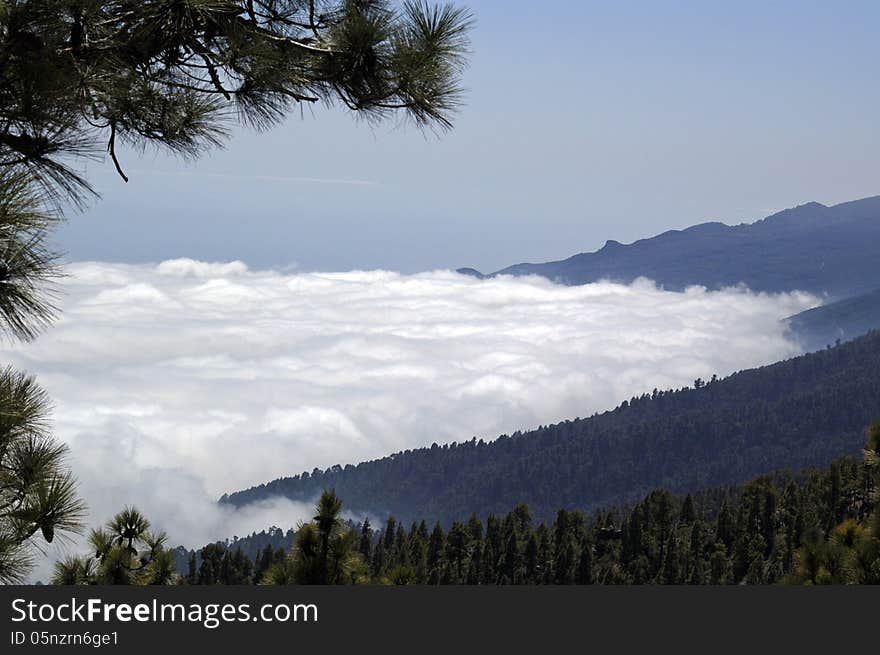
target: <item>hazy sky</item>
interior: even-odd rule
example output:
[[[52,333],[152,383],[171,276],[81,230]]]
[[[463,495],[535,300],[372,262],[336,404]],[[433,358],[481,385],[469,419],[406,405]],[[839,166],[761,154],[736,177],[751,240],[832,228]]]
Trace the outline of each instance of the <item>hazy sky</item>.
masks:
[[[123,184],[108,165],[91,164],[88,172],[104,195],[86,215],[74,215],[57,237],[71,260],[142,262],[185,256],[205,260],[241,259],[253,267],[296,265],[305,270],[392,269],[406,272],[469,265],[488,271],[521,261],[542,261],[598,248],[610,237],[624,242],[712,218],[738,224],[809,200],[831,203],[880,193],[880,151],[877,23],[880,5],[870,2],[538,2],[470,0],[478,21],[466,84],[471,92],[454,132],[439,138],[391,125],[371,129],[341,110],[308,109],[266,135],[240,131],[225,150],[186,165],[161,155],[124,155],[123,162],[132,182]]]

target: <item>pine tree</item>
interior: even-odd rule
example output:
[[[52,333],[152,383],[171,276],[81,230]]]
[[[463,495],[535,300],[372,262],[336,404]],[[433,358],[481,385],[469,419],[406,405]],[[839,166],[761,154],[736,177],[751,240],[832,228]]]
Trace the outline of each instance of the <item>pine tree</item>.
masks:
[[[454,522],[447,536],[444,554],[447,572],[447,578],[449,582],[454,584],[459,582],[466,576],[466,570],[463,565],[468,553],[468,547],[471,541],[469,532],[465,526],[459,522]]]
[[[371,563],[371,570],[374,577],[380,577],[385,571],[387,565],[384,544],[384,540],[380,538],[376,546],[373,551],[373,557]]]
[[[728,548],[733,543],[734,537],[734,531],[733,520],[727,499],[723,503],[717,519],[716,533],[721,542]]]
[[[460,79],[466,56],[471,17],[466,10],[414,1],[282,0],[143,1],[137,0],[13,0],[0,4],[0,333],[30,341],[56,314],[49,297],[50,285],[58,276],[57,256],[46,247],[47,235],[69,205],[81,210],[96,194],[79,164],[106,153],[122,180],[129,181],[116,150],[120,142],[141,149],[149,145],[192,158],[221,143],[230,131],[230,117],[261,130],[276,125],[296,107],[336,103],[371,121],[401,115],[428,129],[448,129],[462,98]],[[31,378],[6,368],[0,372],[0,549],[0,582],[20,582],[29,574],[38,538],[52,543],[57,533],[74,532],[82,528],[84,509],[65,461],[66,449],[53,440],[46,426],[47,399]]]
[[[575,583],[579,585],[589,585],[594,583],[593,559],[592,544],[585,538],[581,544],[580,555]]]
[[[359,584],[367,581],[368,573],[366,563],[358,550],[359,534],[347,526],[342,519],[342,499],[331,489],[324,489],[315,507],[316,513],[311,522],[301,525],[297,532],[293,550],[282,562],[276,562],[265,574],[264,581],[269,584],[333,584]]]
[[[680,518],[681,522],[688,525],[693,523],[696,519],[696,510],[692,496],[688,493],[683,503]]]
[[[409,555],[409,546],[407,536],[402,524],[398,524],[394,542],[394,549],[393,558],[396,564],[408,567],[410,566]]]
[[[466,582],[467,585],[477,585],[481,583],[482,544],[480,540],[475,540],[472,545],[473,551],[468,563],[468,570]]]
[[[383,532],[383,546],[386,553],[390,555],[394,550],[394,541],[396,534],[397,523],[393,516],[388,517],[385,528]]]
[[[105,148],[120,175],[127,180],[115,150],[118,142],[157,146],[192,157],[219,143],[228,131],[228,117],[237,115],[246,124],[265,129],[280,122],[295,106],[337,103],[374,121],[401,112],[420,125],[447,128],[461,100],[460,77],[468,45],[469,13],[463,9],[412,2],[324,0],[269,0],[257,3],[240,0],[180,3],[176,0],[138,1],[21,0],[4,3],[0,18],[0,118],[0,169],[22,171],[49,192],[80,202],[92,189],[79,172],[71,168],[70,157],[94,156]]]
[[[165,585],[175,583],[179,580],[173,554],[165,548],[167,538],[164,532],[152,532],[150,522],[135,508],[127,506],[103,526],[92,530],[88,540],[92,553],[81,558],[71,557],[55,563],[52,584],[155,585]],[[193,556],[190,560],[190,575],[194,573],[195,561]],[[80,571],[79,577],[72,575],[73,570]]]
[[[551,533],[544,523],[541,523],[536,530],[539,542],[539,553],[538,557],[540,569],[540,583],[548,585],[553,583],[553,549],[551,545]]]
[[[529,537],[526,543],[524,554],[524,579],[527,584],[537,584],[541,581],[539,557],[539,544],[537,535],[534,531],[530,531]]]
[[[732,570],[728,556],[727,550],[723,542],[719,541],[716,544],[710,559],[710,584],[715,585],[722,585],[731,584]]]
[[[365,561],[370,562],[372,559],[372,530],[370,525],[369,518],[365,518],[362,527],[360,540],[358,549]]]
[[[444,574],[444,565],[445,535],[438,521],[435,526],[431,534],[427,554],[428,584],[435,585],[440,584]]]
[[[516,531],[510,530],[508,536],[506,545],[501,562],[501,579],[504,584],[520,584],[522,579],[521,572],[521,556]]]
[[[667,546],[665,550],[665,556],[663,564],[661,582],[668,585],[676,585],[682,583],[682,576],[681,561],[678,542],[675,533],[672,533],[669,538]]]
[[[482,570],[481,579],[482,585],[493,585],[497,584],[498,578],[496,566],[496,556],[491,541],[487,540],[484,543],[483,552],[481,556]]]
[[[271,543],[266,545],[257,558],[254,571],[254,583],[258,584],[262,582],[263,577],[268,569],[275,563],[275,552]]]
[[[75,481],[66,464],[67,448],[52,437],[48,424],[49,400],[33,378],[7,367],[0,369],[0,525],[0,583],[22,583],[33,567],[33,555],[39,548],[39,539],[46,543],[53,542],[57,534],[74,533],[81,530],[85,507],[75,494]],[[57,276],[56,257],[44,244],[54,221],[44,210],[44,198],[29,184],[25,173],[4,166],[0,155],[0,336],[26,341],[33,339],[54,317],[54,308],[48,300],[52,280]],[[0,87],[4,72],[0,67]]]
[[[414,572],[413,577],[415,584],[425,584],[428,579],[428,537],[426,523],[423,521],[412,531],[412,535],[409,540],[409,561],[411,562]]]
[[[188,572],[186,577],[187,583],[191,585],[195,585],[197,581],[197,564],[196,555],[194,551],[190,556],[188,564]]]
[[[478,542],[483,539],[483,527],[482,523],[476,514],[471,514],[467,523],[467,527],[471,540]]]

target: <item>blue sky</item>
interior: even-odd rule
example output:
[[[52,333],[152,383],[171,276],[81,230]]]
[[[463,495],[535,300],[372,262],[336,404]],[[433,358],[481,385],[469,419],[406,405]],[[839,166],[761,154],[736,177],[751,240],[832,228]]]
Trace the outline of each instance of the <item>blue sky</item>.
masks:
[[[521,261],[544,261],[598,248],[610,237],[624,242],[705,220],[750,221],[786,207],[816,199],[827,204],[880,193],[880,92],[876,74],[880,53],[876,34],[880,5],[867,2],[538,2],[470,0],[478,22],[474,32],[472,62],[466,76],[469,97],[452,133],[438,137],[392,124],[371,128],[341,110],[307,109],[265,135],[239,130],[226,148],[195,162],[181,162],[160,154],[124,154],[123,163],[132,181],[125,185],[108,164],[89,164],[88,172],[104,196],[84,214],[71,216],[56,238],[70,260],[144,262],[185,256],[206,260],[242,259],[253,267],[297,266],[305,270],[391,269],[407,272],[469,265],[488,271]]]

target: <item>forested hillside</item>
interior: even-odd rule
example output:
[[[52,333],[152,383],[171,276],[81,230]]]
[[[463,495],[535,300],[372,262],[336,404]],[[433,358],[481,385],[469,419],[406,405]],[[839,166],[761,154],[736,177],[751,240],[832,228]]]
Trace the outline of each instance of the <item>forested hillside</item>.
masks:
[[[715,488],[680,497],[658,488],[628,508],[607,508],[590,515],[560,508],[549,522],[535,522],[527,505],[518,505],[504,515],[462,517],[447,528],[417,520],[407,525],[390,516],[380,530],[366,524],[342,527],[339,541],[348,551],[342,583],[421,584],[665,584],[880,583],[880,517],[872,513],[876,504],[874,464],[880,443],[880,425],[874,425],[865,458],[844,457],[821,469],[762,476],[743,485]],[[272,530],[234,541],[209,545],[197,552],[179,551],[179,569],[188,584],[301,583],[296,562],[307,558],[308,534]]]
[[[862,335],[880,326],[880,287],[869,293],[845,299],[805,311],[787,319],[788,325],[806,350],[815,350],[840,341],[846,341]]]
[[[526,503],[537,520],[550,520],[560,506],[587,510],[634,501],[658,487],[677,493],[741,482],[774,470],[795,470],[828,463],[837,456],[857,453],[863,443],[864,426],[880,415],[880,333],[876,332],[843,345],[705,383],[697,380],[694,388],[672,391],[655,391],[622,404],[613,411],[501,437],[488,443],[478,439],[399,453],[378,460],[283,478],[220,499],[238,506],[272,496],[311,501],[325,488],[335,488],[351,510],[393,516],[405,522],[423,519],[447,524],[466,515],[507,512],[514,503]]]

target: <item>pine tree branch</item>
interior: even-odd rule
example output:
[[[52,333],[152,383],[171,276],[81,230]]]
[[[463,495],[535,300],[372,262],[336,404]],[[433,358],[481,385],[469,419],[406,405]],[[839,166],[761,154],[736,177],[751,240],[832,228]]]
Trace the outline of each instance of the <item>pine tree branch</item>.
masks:
[[[108,144],[108,151],[113,162],[117,172],[124,181],[124,182],[128,183],[129,179],[123,171],[115,153],[116,129],[116,123],[111,121],[110,126],[111,132]]]

